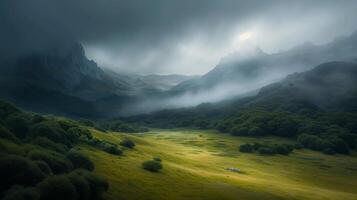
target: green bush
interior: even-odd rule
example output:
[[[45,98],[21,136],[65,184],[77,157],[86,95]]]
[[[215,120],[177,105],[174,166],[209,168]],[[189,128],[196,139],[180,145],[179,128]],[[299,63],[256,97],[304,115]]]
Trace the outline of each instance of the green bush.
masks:
[[[119,145],[129,148],[134,148],[135,144],[132,140],[126,139],[125,139],[119,143],[121,144]]]
[[[42,122],[46,120],[46,118],[40,115],[36,114],[32,116],[31,124],[32,122],[32,124],[36,124]]]
[[[242,144],[241,146],[240,144],[239,150],[240,152],[249,153],[253,152],[254,150],[254,149],[253,145],[249,144]]]
[[[41,160],[47,163],[51,169],[54,174],[59,174],[68,172],[72,170],[73,168],[73,166],[71,162],[63,155],[50,150],[46,151],[40,150],[34,150],[28,153],[28,157],[33,160]]]
[[[19,143],[19,141],[17,137],[12,133],[9,131],[4,127],[0,124],[0,138],[6,139],[12,141],[16,143]]]
[[[337,153],[344,154],[348,154],[350,153],[349,146],[344,140],[338,137],[333,135],[324,139],[314,135],[305,134],[301,134],[298,138],[298,142],[304,145],[304,147],[314,150],[323,151],[326,149],[331,149]]]
[[[56,143],[52,141],[47,138],[43,137],[38,137],[32,140],[31,141],[32,144],[35,144],[44,148],[50,149],[60,153],[64,153],[68,151],[67,145],[66,147],[65,145],[58,143]]]
[[[142,163],[142,167],[146,170],[154,172],[158,172],[159,171],[162,169],[162,165],[161,162],[160,162],[153,160],[148,160],[150,161],[146,161]]]
[[[329,155],[333,155],[337,153],[331,148],[327,148],[323,150],[323,153]]]
[[[26,158],[20,156],[10,155],[2,155],[0,158],[0,178],[1,176],[0,193],[5,190],[9,188],[13,185],[17,185],[30,186],[35,184],[43,179],[45,175],[36,164]]]
[[[21,113],[21,110],[17,108],[17,107],[12,104],[2,100],[0,100],[0,119],[4,119],[8,117],[8,116],[13,114],[17,114]]]
[[[5,122],[5,124],[8,130],[9,130],[13,133],[19,138],[24,138],[26,137],[29,130],[29,125],[25,116],[21,115],[11,115]]]
[[[87,138],[88,139],[92,139],[93,137],[89,130],[84,128],[76,127],[72,127],[67,130],[67,134],[66,134],[68,138],[69,138],[72,143],[76,143],[79,139],[81,137]]]
[[[78,127],[79,123],[76,122],[68,119],[60,119],[58,120],[57,118],[56,122],[62,129],[66,131],[71,128],[76,127]]]
[[[47,163],[41,160],[35,160],[37,161],[33,161],[38,167],[45,175],[50,175],[52,174],[52,170],[51,169]]]
[[[14,186],[7,191],[6,192],[3,198],[3,200],[39,200],[40,198],[40,194],[36,188],[32,187]]]
[[[90,159],[85,155],[75,150],[70,150],[67,155],[67,157],[72,163],[75,169],[76,168],[81,168],[86,169],[90,171],[94,170],[94,166]]]
[[[80,176],[84,178],[88,181],[90,188],[91,199],[101,199],[102,196],[104,192],[108,190],[109,186],[109,185],[106,179],[103,178],[93,174],[85,170],[76,170],[71,173],[72,174],[76,174],[74,175]]]
[[[43,181],[38,184],[38,187],[41,192],[41,200],[77,200],[78,196],[77,192],[75,187],[67,177],[63,175],[59,175],[61,176],[50,176],[48,177]]]
[[[293,146],[285,144],[275,144],[274,147],[276,153],[278,154],[285,155],[289,155],[293,150]]]
[[[85,119],[83,119],[78,122],[85,126],[94,127],[95,125],[95,123],[93,121]]]
[[[122,153],[122,151],[115,146],[113,145],[108,144],[104,146],[103,150],[108,153],[115,155],[121,155]]]
[[[91,198],[91,189],[89,184],[86,178],[82,176],[75,172],[73,172],[68,175],[68,177],[69,179],[76,189],[78,196],[78,200],[88,200],[93,199],[95,198]]]
[[[260,143],[255,142],[254,144],[253,142],[253,148],[256,152],[260,147],[264,146]]]
[[[258,153],[262,155],[272,155],[276,154],[276,152],[273,148],[269,147],[261,147],[258,149]]]
[[[46,121],[33,125],[30,129],[30,134],[32,138],[41,137],[45,137],[53,141],[58,143],[62,143],[68,146],[70,146],[71,143],[69,139],[67,138],[66,137],[66,132],[62,129],[60,125],[54,121]]]

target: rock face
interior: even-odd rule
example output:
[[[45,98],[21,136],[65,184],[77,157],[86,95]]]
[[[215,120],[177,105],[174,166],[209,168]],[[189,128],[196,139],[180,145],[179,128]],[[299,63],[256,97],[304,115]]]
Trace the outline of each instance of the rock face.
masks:
[[[0,71],[0,97],[10,100],[27,109],[42,112],[47,112],[82,117],[90,117],[104,115],[110,116],[117,112],[125,101],[133,98],[132,94],[134,87],[126,81],[122,81],[115,77],[106,74],[94,61],[87,59],[83,47],[77,43],[72,44],[55,48],[48,49],[44,51],[23,55],[7,63],[2,61]],[[110,108],[108,104],[109,100],[115,105]]]

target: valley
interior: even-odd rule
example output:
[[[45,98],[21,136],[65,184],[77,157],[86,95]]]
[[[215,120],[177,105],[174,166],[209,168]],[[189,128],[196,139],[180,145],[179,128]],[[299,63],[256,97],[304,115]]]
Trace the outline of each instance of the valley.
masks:
[[[348,156],[344,155],[337,155],[331,156],[309,150],[296,150],[288,156],[279,155],[271,156],[263,156],[256,154],[240,153],[237,146],[244,143],[262,142],[271,143],[293,143],[293,141],[274,137],[255,138],[249,137],[236,137],[212,131],[192,130],[188,129],[166,130],[155,130],[142,134],[129,134],[113,132],[105,133],[95,130],[91,130],[94,137],[118,144],[124,138],[129,138],[134,141],[136,145],[134,149],[128,150],[120,157],[102,152],[85,145],[81,147],[81,151],[88,155],[93,161],[96,167],[95,172],[105,177],[110,182],[110,187],[105,197],[109,199],[220,199],[320,199],[332,200],[339,199],[352,200],[357,198],[357,181],[357,156],[355,152]],[[142,169],[141,163],[156,156],[161,157],[164,169],[158,173],[149,172]],[[227,168],[238,168],[241,172],[228,171]]]

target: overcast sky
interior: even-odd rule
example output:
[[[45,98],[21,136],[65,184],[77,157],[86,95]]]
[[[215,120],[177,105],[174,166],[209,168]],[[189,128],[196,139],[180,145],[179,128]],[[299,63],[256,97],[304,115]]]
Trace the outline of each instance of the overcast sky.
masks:
[[[220,58],[233,51],[243,50],[246,45],[257,45],[267,52],[272,53],[309,41],[319,44],[332,40],[337,36],[350,34],[357,29],[357,1],[351,0],[338,1],[334,0],[245,0],[140,0],[39,0],[1,0],[0,5],[0,23],[3,31],[0,35],[0,40],[4,47],[8,47],[7,52],[21,48],[27,48],[35,43],[73,39],[80,41],[85,47],[88,57],[95,60],[100,66],[131,73],[148,74],[156,73],[161,74],[202,74],[210,70],[219,62]],[[47,33],[48,37],[42,35]]]

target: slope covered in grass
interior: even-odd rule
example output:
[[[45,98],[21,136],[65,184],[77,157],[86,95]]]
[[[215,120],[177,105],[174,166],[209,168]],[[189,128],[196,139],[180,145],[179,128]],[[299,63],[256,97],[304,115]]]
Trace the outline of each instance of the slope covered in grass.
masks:
[[[233,199],[337,199],[351,200],[357,199],[357,162],[357,157],[354,151],[351,156],[339,155],[329,156],[321,153],[308,150],[296,150],[288,156],[277,155],[273,156],[262,156],[255,154],[247,154],[238,152],[238,145],[246,143],[260,142],[273,143],[289,143],[293,141],[271,137],[263,138],[235,137],[210,131],[178,130],[166,131],[156,130],[143,134],[103,133],[92,129],[92,134],[97,138],[119,144],[125,137],[134,141],[136,145],[134,149],[126,149],[121,157],[114,156],[85,145],[82,147],[82,151],[91,157],[96,167],[95,172],[105,177],[110,183],[110,188],[106,195],[108,199]],[[141,166],[142,162],[154,157],[161,157],[163,166],[163,171],[155,173],[144,170]],[[228,170],[226,168],[240,168],[240,173]]]

